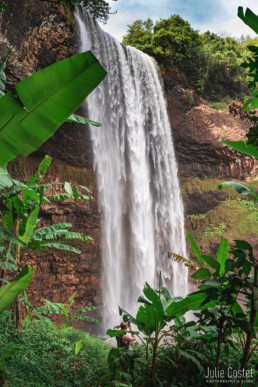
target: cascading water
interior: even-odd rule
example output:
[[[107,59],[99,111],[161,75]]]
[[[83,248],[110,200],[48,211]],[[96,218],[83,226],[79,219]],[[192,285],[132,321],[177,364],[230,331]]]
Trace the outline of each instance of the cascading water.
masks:
[[[91,50],[107,71],[107,77],[101,84],[87,99],[88,114],[90,118],[103,124],[100,128],[92,127],[91,133],[97,178],[99,204],[101,213],[102,227],[103,287],[103,319],[105,326],[112,327],[118,320],[118,305],[132,313],[136,311],[138,298],[142,291],[145,280],[153,286],[158,286],[160,270],[162,274],[162,283],[168,287],[172,294],[184,296],[187,291],[187,268],[168,259],[167,251],[171,251],[186,257],[183,207],[177,175],[177,167],[165,100],[155,61],[147,55],[131,47],[125,47],[104,31],[81,9],[77,9],[75,15],[78,25],[80,41],[80,51]]]

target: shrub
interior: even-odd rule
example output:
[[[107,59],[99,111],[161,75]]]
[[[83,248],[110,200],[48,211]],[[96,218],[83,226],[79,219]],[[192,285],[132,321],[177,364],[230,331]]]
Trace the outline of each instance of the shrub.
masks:
[[[24,324],[24,331],[18,332],[11,324],[5,325],[1,324],[0,334],[1,348],[1,352],[17,345],[21,346],[20,350],[4,362],[9,374],[7,380],[10,386],[21,387],[57,386],[64,387],[89,385],[87,386],[98,386],[101,372],[101,368],[107,367],[107,358],[110,346],[98,338],[94,338],[82,331],[71,328],[57,329],[50,321],[45,327],[36,321]],[[83,344],[80,352],[75,361],[75,345],[79,340],[83,340]]]

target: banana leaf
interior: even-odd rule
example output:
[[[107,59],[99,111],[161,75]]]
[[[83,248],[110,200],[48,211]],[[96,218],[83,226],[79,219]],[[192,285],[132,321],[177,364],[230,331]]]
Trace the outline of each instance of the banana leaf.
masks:
[[[199,310],[206,309],[214,305],[216,305],[216,301],[203,304],[208,294],[199,292],[197,293],[193,293],[189,295],[181,301],[177,302],[172,302],[168,304],[165,311],[170,316],[177,317],[182,316],[187,312],[191,310]]]
[[[33,273],[33,269],[30,265],[26,265],[21,271],[15,279],[10,283],[1,287],[0,290],[0,313],[2,313],[16,298],[20,293],[26,289],[30,282]]]
[[[81,104],[84,100],[105,77],[106,72],[99,63],[92,53],[88,51],[71,57],[54,64],[36,73],[20,82],[16,86],[16,91],[23,107],[10,91],[0,99],[0,165],[12,160],[20,154],[26,156],[38,149],[47,139],[51,137],[61,124],[66,121],[70,116]]]
[[[227,145],[233,149],[249,155],[253,157],[258,158],[258,148],[250,144],[247,144],[243,141],[223,141],[221,142]]]
[[[39,205],[35,205],[27,219],[25,227],[25,231],[24,233],[20,238],[24,243],[28,244],[30,240],[37,222],[39,211]]]
[[[72,122],[76,123],[92,125],[98,127],[99,127],[102,125],[99,123],[84,117],[77,115],[72,114],[68,119],[67,122]]]
[[[11,187],[13,184],[13,183],[12,179],[7,170],[7,165],[5,164],[0,166],[0,189],[7,187]]]
[[[252,12],[248,7],[245,12],[244,14],[243,7],[238,7],[238,17],[243,20],[244,23],[246,24],[258,34],[258,16]]]
[[[218,251],[217,252],[217,259],[220,265],[220,272],[219,270],[220,275],[223,275],[225,272],[225,265],[226,261],[229,257],[229,243],[227,239],[222,237],[221,238],[221,239]]]

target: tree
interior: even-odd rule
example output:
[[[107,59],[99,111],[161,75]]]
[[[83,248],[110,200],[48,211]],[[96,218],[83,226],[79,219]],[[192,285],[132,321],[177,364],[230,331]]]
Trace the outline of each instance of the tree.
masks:
[[[188,85],[205,98],[213,100],[220,100],[228,96],[242,99],[247,91],[247,71],[239,65],[249,56],[247,48],[247,42],[243,40],[240,42],[233,38],[225,37],[221,37],[208,31],[202,35],[191,27],[189,23],[183,19],[178,15],[174,15],[169,18],[161,20],[153,24],[152,20],[148,19],[146,21],[136,20],[133,24],[128,26],[128,33],[123,39],[123,44],[127,45],[131,45],[154,57],[163,69],[175,68],[186,73],[188,81]],[[251,43],[258,46],[258,39],[252,39]]]

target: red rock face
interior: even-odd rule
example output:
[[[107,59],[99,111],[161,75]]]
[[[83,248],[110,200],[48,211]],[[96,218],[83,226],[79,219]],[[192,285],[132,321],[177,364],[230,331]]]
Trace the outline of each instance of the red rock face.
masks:
[[[232,178],[240,180],[247,178],[256,177],[258,172],[258,162],[253,158],[231,149],[225,145],[220,143],[222,141],[233,141],[246,140],[245,134],[248,130],[249,126],[247,121],[241,121],[239,117],[234,117],[226,110],[216,110],[210,107],[195,94],[182,88],[187,85],[183,76],[179,73],[172,70],[166,72],[163,77],[168,106],[168,110],[179,166],[179,175],[184,177],[191,176],[197,176],[201,178],[212,177],[227,179]]]
[[[26,181],[35,170],[44,154],[50,154],[54,160],[45,178],[46,182],[56,183],[67,181],[88,186],[93,192],[95,199],[87,203],[66,201],[61,203],[54,202],[44,206],[40,213],[41,227],[60,222],[69,222],[73,224],[72,230],[81,232],[94,238],[92,243],[74,243],[82,251],[81,255],[56,250],[42,251],[27,255],[23,263],[31,263],[35,269],[34,276],[28,292],[29,298],[33,305],[41,305],[44,298],[52,301],[65,303],[75,290],[77,294],[74,305],[74,310],[87,306],[97,305],[98,311],[89,315],[97,317],[101,316],[102,302],[100,216],[98,209],[96,183],[93,168],[91,143],[87,129],[83,125],[65,124],[36,153],[25,160],[19,159],[10,164],[9,170],[15,178]],[[257,165],[251,157],[243,156],[218,143],[219,140],[243,139],[247,126],[226,112],[213,110],[203,105],[198,97],[194,95],[194,105],[189,104],[189,93],[181,88],[187,86],[186,77],[174,70],[165,73],[163,77],[174,141],[178,160],[180,176],[217,177],[242,179],[248,176],[254,176],[257,172]],[[8,78],[7,85],[9,89],[18,81],[44,67],[75,53],[76,49],[72,25],[63,14],[58,14],[47,3],[35,0],[27,2],[17,0],[14,7],[12,0],[6,0],[9,8],[0,18],[0,60],[9,48],[13,48],[9,59],[6,73]],[[203,213],[208,210],[212,201],[221,200],[223,193],[219,192],[204,203],[202,195],[185,198],[189,213],[197,213],[200,207]],[[78,320],[75,326],[96,331],[96,326]],[[58,186],[54,186],[52,192],[58,192]],[[58,318],[58,325],[63,322]]]

